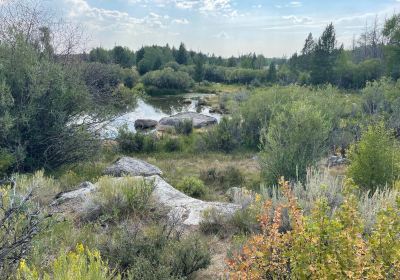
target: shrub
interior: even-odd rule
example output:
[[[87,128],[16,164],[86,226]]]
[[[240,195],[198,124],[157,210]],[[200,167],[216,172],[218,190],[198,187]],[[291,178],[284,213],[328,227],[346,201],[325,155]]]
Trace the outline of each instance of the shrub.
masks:
[[[186,194],[192,197],[197,198],[201,198],[205,196],[207,192],[207,188],[204,185],[203,181],[194,177],[185,177],[178,183],[177,188]]]
[[[254,235],[247,241],[242,250],[228,261],[231,279],[345,279],[351,278],[358,279],[395,279],[399,278],[400,257],[396,251],[400,249],[400,240],[397,235],[400,229],[400,198],[398,198],[396,206],[383,209],[378,216],[376,227],[371,234],[363,238],[363,223],[357,210],[357,199],[351,189],[346,190],[346,198],[340,208],[332,215],[326,200],[320,199],[316,204],[310,216],[304,217],[295,197],[290,190],[289,184],[281,179],[280,186],[287,199],[287,203],[281,204],[271,212],[272,201],[265,201],[263,211],[259,218],[262,233]],[[285,207],[289,211],[291,230],[285,232],[279,231],[282,220],[282,212]]]
[[[210,208],[203,212],[202,217],[202,219],[199,226],[200,227],[200,231],[207,235],[213,234],[217,235],[223,238],[228,236],[231,231],[229,220],[226,216],[222,215],[218,212],[217,212],[215,208]]]
[[[20,261],[17,273],[16,278],[20,280],[41,279],[56,279],[60,280],[79,279],[97,279],[101,280],[122,279],[119,275],[110,271],[106,263],[102,260],[99,252],[95,250],[92,251],[80,244],[75,247],[75,251],[61,254],[53,263],[50,274],[47,273],[36,267],[30,268],[26,263],[24,259]]]
[[[16,160],[12,153],[10,153],[7,151],[3,149],[0,149],[0,178],[6,174],[11,168],[15,163]]]
[[[185,72],[179,71],[175,71],[170,68],[165,68],[165,69],[153,71],[146,74],[142,77],[143,84],[147,87],[154,87],[158,89],[186,90],[193,86],[194,82],[192,78]]]
[[[395,180],[399,178],[400,170],[400,150],[396,139],[392,136],[390,131],[387,131],[383,123],[366,127],[362,136],[360,142],[352,146],[349,153],[350,164],[347,175],[352,178],[356,184],[361,186],[365,189],[374,191],[377,187],[386,185],[391,186],[394,184]]]
[[[111,238],[104,241],[100,246],[102,254],[109,260],[111,265],[116,267],[121,271],[126,271],[126,279],[163,279],[167,280],[178,279],[184,279],[196,270],[207,267],[210,261],[210,256],[207,245],[197,236],[181,238],[181,233],[171,226],[160,226],[140,227],[142,226],[128,227],[123,227],[114,232]]]
[[[184,120],[177,123],[175,127],[175,130],[178,134],[189,135],[192,133],[193,129],[193,123],[191,119],[184,119]]]
[[[147,209],[150,197],[154,187],[152,183],[130,177],[125,177],[116,179],[111,177],[105,176],[106,177],[101,177],[97,183],[98,189],[93,200],[95,207],[99,207],[98,211],[100,215],[111,215],[118,217],[126,216],[132,213],[141,214]]]
[[[232,187],[238,187],[242,186],[245,181],[244,175],[242,173],[239,169],[233,166],[229,166],[223,169],[214,167],[212,167],[206,170],[202,170],[200,173],[200,177],[205,183],[214,185],[222,189],[222,190],[226,190]]]
[[[182,149],[182,145],[180,139],[178,138],[167,138],[169,139],[165,140],[163,147],[166,152],[173,152],[180,151]]]
[[[324,115],[309,104],[302,103],[295,103],[284,111],[276,115],[271,121],[268,130],[262,137],[262,151],[260,156],[263,174],[268,185],[275,185],[281,173],[290,180],[304,180],[306,176],[307,168],[314,166],[326,150],[329,133],[329,126]]]
[[[230,119],[224,117],[219,124],[208,131],[203,137],[203,138],[208,149],[216,151],[222,151],[228,153],[234,150],[240,146],[242,142],[241,125],[240,119],[236,118]]]
[[[2,186],[0,189],[0,275],[6,278],[11,275],[15,267],[15,261],[24,257],[25,257],[31,248],[33,237],[39,232],[43,218],[39,208],[36,204],[32,202],[33,193],[32,191],[33,187],[22,194],[18,192],[14,182],[13,186]]]
[[[201,240],[199,236],[194,235],[185,239],[181,241],[177,241],[173,242],[168,246],[164,252],[164,262],[171,270],[172,275],[183,277],[188,277],[194,272],[200,269],[208,267],[210,263],[211,259],[209,251],[205,243]]]
[[[126,126],[124,126],[119,129],[118,134],[118,138],[117,136],[116,140],[118,143],[120,150],[127,153],[140,152],[142,151],[144,147],[145,137],[143,134],[130,132]]]

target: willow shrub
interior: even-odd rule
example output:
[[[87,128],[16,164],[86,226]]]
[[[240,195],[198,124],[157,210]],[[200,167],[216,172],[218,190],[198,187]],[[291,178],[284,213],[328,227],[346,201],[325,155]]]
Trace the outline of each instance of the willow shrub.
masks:
[[[394,182],[400,177],[400,151],[399,144],[390,131],[386,129],[384,123],[382,122],[379,124],[368,126],[363,133],[360,141],[352,146],[350,150],[349,157],[351,163],[348,170],[348,176],[352,178],[356,183],[365,189],[374,191],[376,187],[388,185],[389,186],[393,186]]]
[[[310,103],[302,102],[296,102],[291,105],[286,107],[271,120],[268,129],[261,138],[261,143],[262,149],[260,157],[262,167],[263,175],[268,185],[275,185],[281,175],[291,180],[298,180],[302,181],[306,178],[307,168],[315,166],[327,149],[329,136],[330,124],[326,116],[315,108]]]
[[[325,199],[318,200],[314,208],[309,216],[304,216],[295,197],[290,190],[289,183],[281,179],[280,186],[287,200],[272,209],[272,201],[268,200],[264,203],[262,212],[258,218],[263,232],[251,236],[240,252],[233,254],[232,258],[228,260],[230,279],[400,279],[400,239],[398,234],[400,230],[400,197],[398,197],[396,205],[383,208],[378,215],[375,226],[371,233],[363,236],[364,230],[364,222],[357,208],[358,203],[357,198],[351,186],[347,186],[344,202],[333,214]],[[280,231],[283,213],[286,209],[289,213],[290,221],[290,229],[286,231]]]

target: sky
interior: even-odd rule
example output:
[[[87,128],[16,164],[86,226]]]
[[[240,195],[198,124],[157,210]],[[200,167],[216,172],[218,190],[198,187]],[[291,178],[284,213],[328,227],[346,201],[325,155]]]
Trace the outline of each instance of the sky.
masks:
[[[372,25],[376,17],[383,26],[384,20],[400,10],[400,0],[250,0],[246,1],[230,0],[46,0],[49,6],[67,20],[80,25],[88,35],[88,48],[100,46],[106,48],[111,48],[118,44],[136,50],[144,45],[163,45],[178,46],[183,41],[188,49],[226,57],[254,52],[269,57],[291,56],[294,52],[301,50],[308,33],[313,33],[314,37],[319,37],[326,25],[333,21],[336,29],[338,41],[348,48],[352,45],[353,35],[359,35],[365,28],[366,23]]]

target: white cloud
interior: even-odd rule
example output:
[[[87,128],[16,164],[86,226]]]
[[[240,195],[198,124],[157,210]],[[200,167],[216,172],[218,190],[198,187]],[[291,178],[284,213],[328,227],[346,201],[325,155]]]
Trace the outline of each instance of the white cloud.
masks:
[[[190,24],[188,23],[190,22],[186,19],[184,18],[182,19],[175,19],[171,22],[174,23],[184,25]]]
[[[214,35],[213,37],[221,39],[228,39],[231,37],[224,31],[223,31],[219,33]]]
[[[290,7],[295,8],[301,7],[303,6],[302,2],[298,1],[292,1],[286,5],[286,7]]]
[[[282,16],[283,19],[288,20],[295,24],[308,24],[313,22],[312,18],[307,16],[302,16],[291,15],[287,16]]]

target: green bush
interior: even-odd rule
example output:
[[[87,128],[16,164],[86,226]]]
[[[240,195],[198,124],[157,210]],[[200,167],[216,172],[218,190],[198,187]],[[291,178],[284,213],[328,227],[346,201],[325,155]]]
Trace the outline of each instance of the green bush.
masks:
[[[119,129],[118,133],[118,137],[116,139],[117,142],[121,151],[126,153],[141,152],[143,149],[145,140],[145,136],[143,134],[130,132],[126,126],[124,126]]]
[[[114,217],[125,217],[129,214],[136,214],[141,215],[148,209],[150,197],[154,187],[152,183],[130,177],[125,177],[116,179],[112,177],[105,176],[100,178],[97,183],[98,189],[93,200],[94,205],[93,206],[97,211],[99,215],[110,215]],[[89,213],[94,214],[92,211],[88,211]]]
[[[207,192],[207,189],[204,184],[200,179],[193,177],[185,177],[178,183],[177,188],[186,194],[192,197],[197,198],[201,198],[205,196]]]
[[[167,280],[178,279],[185,279],[191,274],[199,269],[208,267],[210,260],[210,254],[206,243],[200,237],[196,236],[181,238],[179,233],[173,228],[166,226],[151,226],[149,227],[121,228],[114,232],[111,238],[103,241],[100,247],[103,256],[109,260],[111,266],[115,267],[120,271],[126,271],[126,279],[163,279]]]
[[[202,241],[199,236],[194,235],[185,239],[181,241],[177,241],[173,242],[168,246],[164,252],[164,261],[166,265],[171,268],[172,275],[175,275],[181,277],[188,277],[194,272],[200,269],[205,268],[210,264],[211,260],[210,254],[205,242]]]
[[[203,134],[203,139],[207,148],[211,150],[218,151],[222,151],[226,153],[231,152],[237,148],[239,148],[242,143],[241,123],[240,119],[236,118],[230,119],[224,117],[219,124],[211,129],[204,135]]]
[[[194,82],[192,78],[186,73],[181,71],[175,71],[170,68],[166,68],[162,70],[153,71],[146,74],[142,77],[143,84],[147,87],[154,87],[158,89],[183,90],[181,91],[186,90],[193,86]]]
[[[178,138],[169,138],[165,140],[163,144],[163,147],[166,152],[173,152],[180,151],[182,148],[182,144],[180,139]]]
[[[16,160],[13,154],[5,150],[0,149],[0,178],[6,174],[11,168],[14,164],[15,164]]]
[[[381,122],[380,124],[368,126],[363,133],[360,141],[352,146],[349,153],[350,164],[347,175],[352,178],[356,184],[364,188],[365,189],[374,191],[377,187],[381,187],[387,185],[391,187],[400,176],[400,151],[399,144],[390,130],[386,130],[385,125]]]
[[[212,167],[206,170],[202,170],[200,173],[200,179],[206,183],[212,185],[214,185],[224,190],[226,190],[232,187],[238,187],[242,186],[245,181],[245,177],[239,169],[233,166],[229,166],[223,169],[214,167]]]
[[[306,176],[307,168],[314,166],[326,150],[330,127],[326,118],[322,113],[309,104],[302,102],[296,102],[274,117],[271,121],[268,130],[262,138],[262,151],[260,156],[263,175],[268,185],[275,185],[277,182],[281,175],[290,180],[304,180]]]
[[[186,135],[190,135],[193,131],[193,123],[191,119],[184,119],[184,120],[177,123],[175,127],[175,129],[176,133]]]
[[[120,151],[126,153],[134,153],[145,152],[149,153],[157,150],[157,142],[156,137],[152,135],[148,135],[137,132],[136,133],[128,131],[127,127],[123,125],[123,127],[119,129],[118,136],[116,140],[118,144]]]

